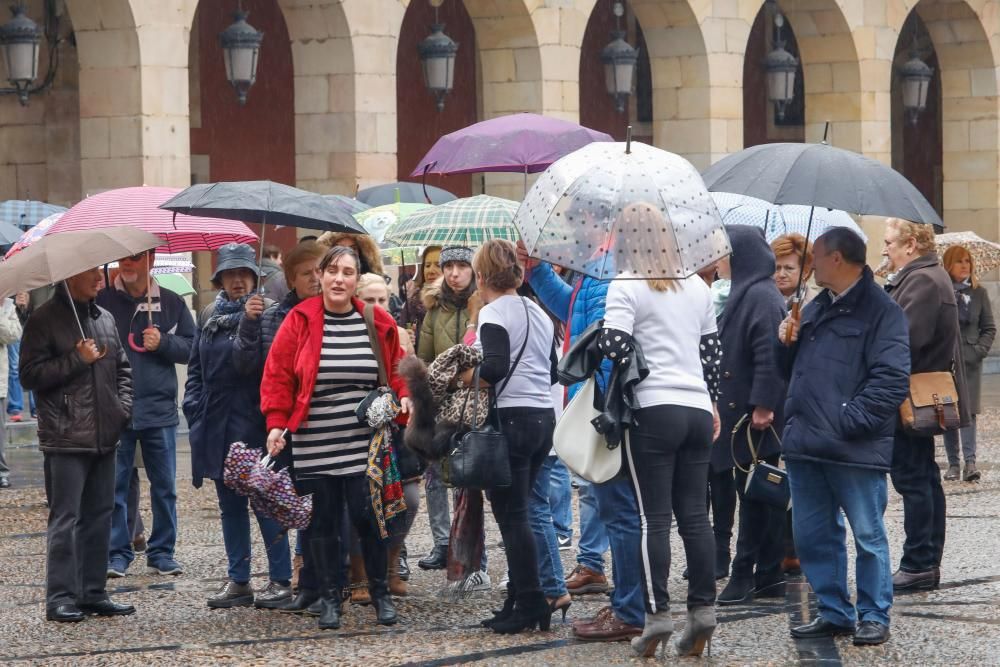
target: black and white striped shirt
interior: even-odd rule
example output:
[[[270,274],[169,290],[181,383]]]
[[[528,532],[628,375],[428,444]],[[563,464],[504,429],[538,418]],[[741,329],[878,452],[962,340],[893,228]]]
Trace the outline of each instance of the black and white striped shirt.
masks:
[[[356,475],[366,472],[371,428],[358,422],[354,410],[370,391],[376,388],[378,379],[377,361],[372,349],[362,314],[356,311],[345,314],[336,314],[326,311],[324,315],[323,343],[317,377],[306,420],[294,435],[293,444],[294,467],[297,475],[307,477]]]

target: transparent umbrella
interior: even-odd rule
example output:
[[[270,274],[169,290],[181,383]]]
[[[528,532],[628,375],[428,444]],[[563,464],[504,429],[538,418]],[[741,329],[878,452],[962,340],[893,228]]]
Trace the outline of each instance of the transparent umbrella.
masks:
[[[530,256],[598,278],[675,279],[687,277],[730,253],[729,241],[716,206],[697,170],[682,157],[644,144],[628,142],[622,143],[599,142],[589,144],[557,161],[534,183],[514,219]]]

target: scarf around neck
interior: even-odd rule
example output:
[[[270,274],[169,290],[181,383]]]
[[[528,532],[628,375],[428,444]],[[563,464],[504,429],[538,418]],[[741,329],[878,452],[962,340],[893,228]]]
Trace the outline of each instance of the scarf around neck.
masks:
[[[466,308],[469,299],[476,290],[476,285],[473,279],[468,286],[460,292],[456,292],[450,287],[446,281],[442,281],[439,302],[448,309],[456,311],[460,311]]]
[[[971,289],[971,282],[968,280],[960,282],[953,281],[953,287],[955,291],[960,324],[964,325],[969,323],[971,316],[970,310],[971,296],[968,291]]]
[[[223,289],[216,297],[213,312],[206,323],[204,329],[206,333],[213,334],[220,330],[229,330],[236,327],[243,313],[245,305],[251,294],[247,294],[233,301],[229,300],[226,293]]]

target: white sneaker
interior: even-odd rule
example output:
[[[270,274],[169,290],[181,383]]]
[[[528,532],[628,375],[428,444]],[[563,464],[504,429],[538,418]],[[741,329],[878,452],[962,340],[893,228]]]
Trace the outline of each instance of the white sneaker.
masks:
[[[492,583],[488,573],[485,571],[477,571],[467,578],[463,584],[462,591],[466,593],[485,591],[489,591],[492,587]]]

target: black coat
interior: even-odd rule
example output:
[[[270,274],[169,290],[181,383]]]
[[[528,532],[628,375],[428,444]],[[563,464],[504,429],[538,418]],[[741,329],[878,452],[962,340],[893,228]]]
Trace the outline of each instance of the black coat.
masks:
[[[748,226],[735,225],[727,227],[733,251],[730,259],[732,287],[719,322],[719,334],[722,350],[718,405],[722,434],[713,446],[711,463],[713,471],[718,472],[734,467],[734,458],[744,468],[752,459],[745,437],[737,437],[732,445],[732,432],[742,417],[752,412],[758,406],[774,411],[774,429],[780,435],[782,431],[782,410],[785,394],[785,380],[781,373],[775,356],[774,341],[779,327],[786,314],[784,299],[774,282],[775,260],[761,229]],[[768,429],[756,443],[759,457],[764,458],[779,453],[781,444]]]
[[[954,371],[956,388],[958,392],[962,426],[971,423],[970,405],[961,350],[961,339],[956,296],[951,278],[941,265],[936,253],[930,253],[912,261],[895,274],[887,283],[885,288],[895,302],[899,304],[906,316],[909,325],[911,368],[912,374],[945,371]]]
[[[243,316],[239,323],[236,337],[233,342],[234,348],[234,359],[241,371],[249,375],[255,375],[259,380],[263,373],[263,369],[266,358],[277,332],[288,313],[302,300],[293,289],[287,293],[281,302],[267,306],[263,313],[255,320]]]
[[[803,309],[798,343],[787,349],[775,335],[774,344],[789,382],[784,414],[783,455],[784,459],[832,463],[886,471],[890,471],[898,409],[908,392],[910,357],[906,318],[902,311],[875,282],[871,270],[866,267],[860,281],[835,304],[826,290]]]
[[[33,312],[25,324],[19,366],[21,382],[25,389],[36,391],[39,449],[46,454],[104,454],[115,450],[122,430],[130,419],[133,397],[129,363],[117,334],[113,315],[93,303],[74,304],[87,337],[94,339],[99,349],[106,349],[106,355],[92,364],[85,363],[74,347],[81,337],[67,294],[60,291],[50,300]]]

